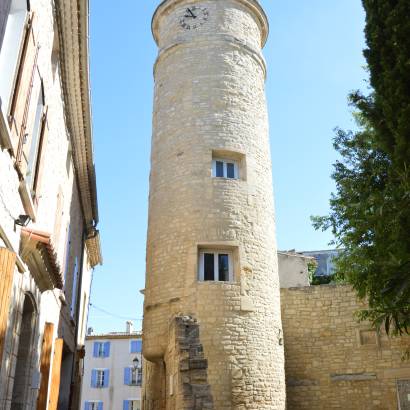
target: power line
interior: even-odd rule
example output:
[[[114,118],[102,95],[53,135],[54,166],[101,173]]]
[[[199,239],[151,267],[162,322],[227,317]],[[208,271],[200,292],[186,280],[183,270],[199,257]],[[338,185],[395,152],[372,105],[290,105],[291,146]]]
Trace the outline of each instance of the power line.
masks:
[[[90,307],[94,308],[94,309],[99,311],[109,316],[124,320],[140,321],[144,320],[142,318],[138,318],[128,317],[120,315],[110,312],[91,303],[90,302]]]

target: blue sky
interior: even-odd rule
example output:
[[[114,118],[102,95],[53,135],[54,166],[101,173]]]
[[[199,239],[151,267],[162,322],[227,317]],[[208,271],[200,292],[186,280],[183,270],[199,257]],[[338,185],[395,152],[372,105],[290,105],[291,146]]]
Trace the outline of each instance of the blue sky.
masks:
[[[270,117],[270,131],[276,211],[278,245],[280,249],[312,250],[327,249],[331,237],[329,233],[315,232],[311,225],[310,216],[327,214],[329,207],[329,198],[334,186],[330,177],[336,156],[332,143],[333,127],[353,128],[354,124],[347,103],[347,94],[354,89],[366,90],[366,74],[362,55],[364,16],[360,0],[291,0],[287,1],[261,0],[270,20],[270,36],[264,52],[268,65],[267,91]],[[126,318],[141,318],[143,300],[139,290],[144,288],[148,187],[153,83],[152,68],[157,51],[151,35],[150,21],[159,0],[121,0],[121,7],[113,7],[110,0],[91,0],[90,33],[90,52],[94,138],[99,203],[100,225],[104,262],[94,273],[89,324],[98,332],[124,330]]]

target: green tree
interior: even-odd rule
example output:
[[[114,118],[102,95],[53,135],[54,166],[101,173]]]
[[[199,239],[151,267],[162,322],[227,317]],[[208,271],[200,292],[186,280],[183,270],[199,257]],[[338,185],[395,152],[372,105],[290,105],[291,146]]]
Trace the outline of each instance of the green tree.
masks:
[[[355,132],[337,129],[333,145],[342,158],[335,163],[333,177],[336,183],[336,191],[330,198],[331,211],[329,216],[312,218],[316,229],[332,229],[336,244],[344,251],[336,261],[337,277],[352,284],[359,296],[368,300],[369,308],[361,313],[361,318],[371,320],[377,327],[384,323],[387,333],[410,333],[410,0],[363,0],[366,16],[365,34],[367,47],[364,51],[370,77],[371,93],[366,96],[357,90],[349,96],[359,130]]]

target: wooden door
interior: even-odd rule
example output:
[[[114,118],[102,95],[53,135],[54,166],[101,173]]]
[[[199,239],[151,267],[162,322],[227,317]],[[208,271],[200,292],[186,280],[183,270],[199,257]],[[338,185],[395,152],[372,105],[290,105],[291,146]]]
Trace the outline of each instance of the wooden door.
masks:
[[[63,343],[63,339],[55,339],[54,351],[52,368],[51,377],[51,381],[48,410],[57,410],[58,401],[59,395],[60,383],[61,363],[62,359]]]
[[[7,330],[7,322],[10,305],[10,299],[13,280],[13,276],[16,259],[16,255],[12,252],[5,248],[0,248],[0,368],[1,365],[5,341]]]
[[[40,366],[41,380],[39,393],[37,401],[37,410],[47,410],[48,388],[49,384],[50,372],[51,356],[53,341],[54,328],[54,324],[50,323],[45,324],[43,339],[41,355],[40,362]]]

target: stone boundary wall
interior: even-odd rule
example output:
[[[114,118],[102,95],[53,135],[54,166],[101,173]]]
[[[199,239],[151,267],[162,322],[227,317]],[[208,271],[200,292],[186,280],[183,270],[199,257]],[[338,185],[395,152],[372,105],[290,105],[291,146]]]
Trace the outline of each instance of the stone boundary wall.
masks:
[[[410,347],[410,337],[389,338],[382,332],[378,333],[365,323],[359,323],[354,316],[355,312],[365,305],[357,299],[353,290],[348,286],[323,285],[299,288],[281,289],[285,352],[287,392],[287,410],[327,410],[338,409],[361,410],[396,410],[398,406],[398,396],[402,397],[401,409],[410,409],[410,381],[410,362],[402,360],[403,352]]]

